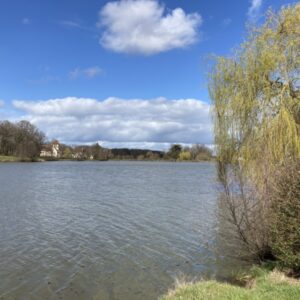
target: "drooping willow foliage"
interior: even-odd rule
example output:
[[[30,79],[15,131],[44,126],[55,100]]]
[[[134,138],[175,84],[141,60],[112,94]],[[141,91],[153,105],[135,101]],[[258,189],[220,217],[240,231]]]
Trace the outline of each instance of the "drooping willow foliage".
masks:
[[[300,4],[283,8],[278,14],[271,11],[267,12],[265,24],[260,27],[252,29],[247,39],[235,53],[232,57],[218,57],[209,78],[209,88],[211,97],[213,101],[214,117],[215,142],[217,149],[217,159],[219,171],[219,176],[226,189],[227,197],[231,197],[230,208],[232,214],[240,235],[247,245],[250,239],[255,239],[255,247],[259,250],[266,241],[268,234],[266,230],[264,238],[252,237],[259,223],[266,221],[266,211],[268,194],[267,187],[270,183],[270,178],[277,166],[287,160],[292,161],[300,157]],[[232,192],[228,186],[232,179],[238,187],[242,199],[244,211],[238,215],[237,210],[241,211],[241,206],[235,198],[233,202]],[[255,191],[256,195],[255,203],[251,203],[245,194],[245,186]],[[250,208],[256,208],[251,216]],[[261,214],[260,218],[256,218],[258,210]]]
[[[267,159],[269,164],[273,165],[286,159],[300,157],[300,3],[294,6],[285,8],[277,15],[269,11],[264,25],[251,31],[249,38],[236,52],[234,56],[229,58],[219,57],[211,74],[209,87],[211,96],[214,102],[215,140],[217,147],[218,161],[220,165],[242,163],[245,168],[251,168],[257,160]]]

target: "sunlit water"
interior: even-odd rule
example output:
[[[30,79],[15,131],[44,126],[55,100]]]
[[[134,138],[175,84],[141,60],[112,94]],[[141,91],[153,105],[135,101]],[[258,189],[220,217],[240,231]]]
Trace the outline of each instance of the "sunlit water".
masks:
[[[186,274],[191,278],[199,278],[207,274],[217,274],[214,251],[210,250],[215,241],[217,195],[215,167],[213,163],[120,162],[50,162],[46,163],[0,164],[0,299],[20,299],[24,300],[63,299],[71,300],[82,299],[120,299],[125,300],[146,299],[154,299],[171,288],[175,278]]]

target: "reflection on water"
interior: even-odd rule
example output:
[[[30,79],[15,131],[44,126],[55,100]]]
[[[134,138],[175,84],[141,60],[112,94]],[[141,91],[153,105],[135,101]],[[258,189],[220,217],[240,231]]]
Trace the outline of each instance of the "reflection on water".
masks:
[[[29,164],[0,164],[0,171],[0,299],[71,299],[120,299],[124,300],[145,299],[155,299],[173,285],[175,277],[183,273],[195,277],[200,277],[206,274],[214,274],[217,270],[214,254],[208,250],[215,240],[217,197],[214,163],[104,162],[51,162]]]

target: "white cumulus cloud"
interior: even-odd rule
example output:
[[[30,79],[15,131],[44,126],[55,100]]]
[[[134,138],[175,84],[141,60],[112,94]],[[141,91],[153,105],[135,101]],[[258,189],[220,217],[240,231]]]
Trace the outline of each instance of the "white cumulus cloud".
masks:
[[[122,0],[107,3],[102,9],[99,14],[99,18],[98,27],[105,29],[100,40],[101,45],[116,52],[133,53],[145,55],[151,55],[177,48],[184,48],[196,42],[197,38],[197,30],[202,21],[201,16],[197,13],[186,14],[182,8],[177,8],[167,13],[164,6],[155,0]]]
[[[4,106],[5,102],[4,101],[0,99],[0,108]]]
[[[16,109],[23,111],[22,117],[36,124],[50,139],[55,138],[67,143],[91,143],[97,141],[101,141],[103,145],[139,145],[143,147],[148,146],[154,148],[159,144],[164,145],[171,143],[184,143],[188,144],[195,143],[212,144],[210,105],[197,99],[188,99],[168,100],[164,98],[159,98],[151,100],[133,99],[128,100],[111,97],[101,101],[94,99],[69,97],[60,99],[53,99],[35,102],[31,101],[17,100],[12,102]]]
[[[257,18],[261,8],[263,0],[250,0],[251,4],[248,11],[248,16],[251,21],[255,21]]]

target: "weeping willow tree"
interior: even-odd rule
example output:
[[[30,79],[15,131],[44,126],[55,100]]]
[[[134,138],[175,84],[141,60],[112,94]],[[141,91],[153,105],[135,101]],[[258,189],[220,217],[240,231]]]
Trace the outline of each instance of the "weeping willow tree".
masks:
[[[218,57],[209,78],[209,87],[211,98],[213,102],[215,139],[219,177],[224,186],[225,196],[225,203],[230,213],[230,218],[238,237],[251,252],[261,258],[269,252],[269,233],[271,197],[269,190],[272,183],[272,176],[277,168],[286,161],[296,161],[300,156],[300,4],[283,8],[278,14],[271,11],[267,13],[265,22],[261,27],[251,29],[247,40],[237,49],[232,57]]]

